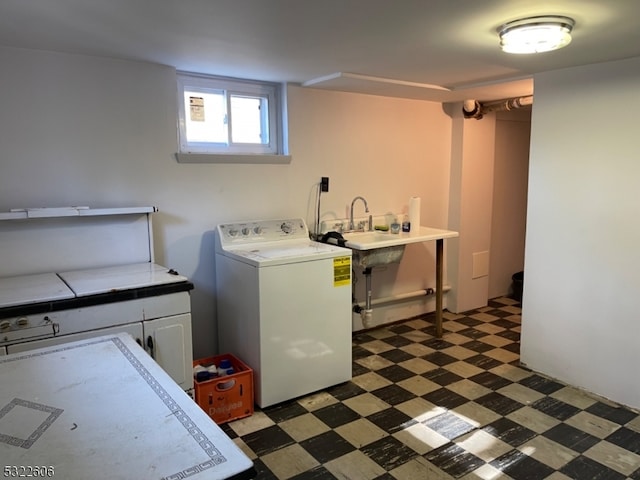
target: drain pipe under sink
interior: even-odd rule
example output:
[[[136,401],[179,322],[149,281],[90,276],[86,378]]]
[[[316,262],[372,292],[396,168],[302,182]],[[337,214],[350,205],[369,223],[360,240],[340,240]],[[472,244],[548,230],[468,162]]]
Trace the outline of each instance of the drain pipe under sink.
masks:
[[[401,293],[375,299],[371,299],[371,274],[367,275],[365,271],[365,277],[367,281],[366,289],[367,293],[366,302],[362,302],[354,304],[353,309],[353,313],[359,313],[365,328],[372,328],[372,315],[373,311],[372,306],[409,300],[424,296],[435,295],[435,289],[433,288],[422,289],[410,292]],[[451,290],[450,284],[443,287],[443,294]]]
[[[372,321],[372,290],[371,281],[372,267],[366,267],[363,273],[365,277],[366,285],[366,295],[365,308],[360,311],[362,321],[365,328],[370,328]]]

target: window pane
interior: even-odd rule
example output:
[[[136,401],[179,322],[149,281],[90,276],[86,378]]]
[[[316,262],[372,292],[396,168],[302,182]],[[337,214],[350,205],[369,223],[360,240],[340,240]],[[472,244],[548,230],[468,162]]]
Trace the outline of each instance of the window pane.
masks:
[[[280,153],[280,139],[279,124],[282,120],[279,101],[280,89],[277,84],[248,80],[184,73],[179,73],[177,80],[180,103],[178,110],[179,117],[178,126],[180,151],[184,153],[274,154]]]
[[[190,91],[185,90],[184,94],[185,108],[185,122],[187,141],[192,142],[228,143],[228,134],[226,118],[226,108],[224,92],[209,93]]]
[[[260,97],[255,97],[232,95],[230,99],[231,117],[232,126],[231,130],[233,143],[265,144],[269,142],[267,125],[265,119],[268,118],[266,110],[267,104],[266,100]]]

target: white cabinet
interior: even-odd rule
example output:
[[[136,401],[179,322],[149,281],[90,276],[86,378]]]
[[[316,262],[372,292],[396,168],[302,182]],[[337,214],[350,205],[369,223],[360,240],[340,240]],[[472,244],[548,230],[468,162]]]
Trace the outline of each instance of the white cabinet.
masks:
[[[144,348],[156,361],[183,389],[188,390],[193,387],[193,365],[191,323],[191,314],[182,314],[143,322],[144,340]]]

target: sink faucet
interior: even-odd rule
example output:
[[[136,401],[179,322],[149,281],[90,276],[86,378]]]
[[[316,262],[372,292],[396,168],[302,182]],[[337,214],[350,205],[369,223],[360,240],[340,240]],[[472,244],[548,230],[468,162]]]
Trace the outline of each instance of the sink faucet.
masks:
[[[355,202],[359,199],[364,203],[365,209],[365,213],[368,213],[369,211],[368,205],[366,199],[361,196],[357,196],[352,200],[351,204],[350,215],[349,226],[349,230],[353,231],[354,229],[355,231],[354,218],[354,206]]]

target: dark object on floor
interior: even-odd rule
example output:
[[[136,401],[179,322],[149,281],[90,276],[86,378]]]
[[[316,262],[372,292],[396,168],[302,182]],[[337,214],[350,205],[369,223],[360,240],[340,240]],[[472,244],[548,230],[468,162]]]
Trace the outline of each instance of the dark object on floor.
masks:
[[[523,294],[523,288],[524,272],[520,271],[512,275],[512,279],[513,285],[512,283],[513,293],[512,298],[517,301],[521,303]]]

